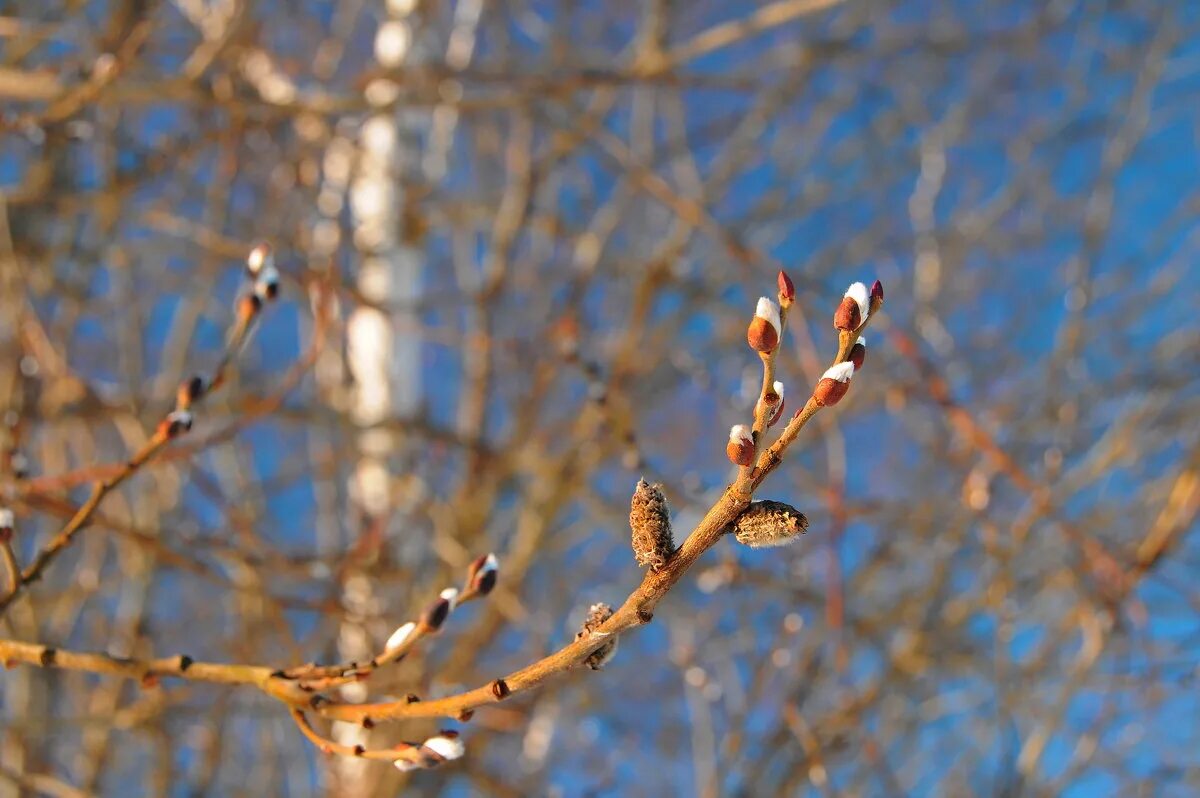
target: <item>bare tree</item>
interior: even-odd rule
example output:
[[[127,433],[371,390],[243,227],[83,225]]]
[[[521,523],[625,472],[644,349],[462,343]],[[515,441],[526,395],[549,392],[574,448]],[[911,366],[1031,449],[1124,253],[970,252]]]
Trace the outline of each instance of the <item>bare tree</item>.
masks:
[[[0,560],[0,719],[0,794],[372,794],[619,795],[1191,794],[1198,788],[1196,514],[1200,506],[1195,296],[1197,14],[1187,3],[784,0],[764,4],[284,3],[126,0],[111,4],[14,2],[0,12],[0,415]],[[794,279],[795,301],[775,323],[769,299],[747,331],[755,300],[783,269]],[[860,305],[845,285],[877,276],[888,286],[887,311]],[[864,369],[830,414],[803,400],[838,401],[849,358]],[[795,538],[774,554],[741,546]]]

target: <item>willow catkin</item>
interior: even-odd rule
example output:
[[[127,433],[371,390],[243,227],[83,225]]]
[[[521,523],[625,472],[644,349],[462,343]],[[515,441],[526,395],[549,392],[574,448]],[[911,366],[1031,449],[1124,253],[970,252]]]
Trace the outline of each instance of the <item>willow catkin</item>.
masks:
[[[613,615],[613,610],[608,604],[600,602],[592,605],[580,629],[577,633],[575,639],[580,640],[590,637],[601,625]],[[610,640],[590,654],[584,661],[587,666],[594,670],[600,670],[610,661],[616,650],[618,640],[614,635]]]
[[[808,522],[804,514],[787,504],[769,500],[753,501],[733,523],[733,529],[737,540],[747,546],[758,548],[784,545],[791,542],[807,529]]]
[[[630,521],[632,536],[632,546],[638,566],[649,566],[652,571],[659,571],[665,566],[675,549],[671,527],[669,508],[660,486],[650,484],[640,479],[631,498]]]

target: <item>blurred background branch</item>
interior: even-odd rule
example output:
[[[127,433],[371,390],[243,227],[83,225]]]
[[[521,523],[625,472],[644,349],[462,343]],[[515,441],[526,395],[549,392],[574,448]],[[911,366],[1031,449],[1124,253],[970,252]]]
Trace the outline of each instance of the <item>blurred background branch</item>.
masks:
[[[724,545],[705,556],[600,675],[585,671],[457,723],[470,754],[441,768],[403,773],[383,761],[334,766],[265,695],[184,681],[147,685],[24,666],[0,674],[0,795],[79,794],[442,795],[795,795],[800,794],[1193,795],[1200,785],[1197,467],[1200,369],[1194,307],[1200,174],[1200,9],[1189,3],[1012,0],[549,3],[403,0],[118,0],[112,3],[15,1],[0,12],[0,503],[14,511],[13,556],[28,564],[87,499],[89,486],[143,445],[196,365],[219,363],[253,241],[275,241],[281,296],[187,433],[106,496],[88,525],[2,616],[0,637],[140,659],[181,651],[213,662],[341,662],[380,649],[391,633],[483,552],[497,551],[505,571],[493,595],[372,680],[372,697],[440,699],[508,673],[570,642],[593,603],[618,603],[639,584],[625,524],[637,479],[662,483],[677,530],[691,529],[737,475],[721,449],[764,397],[763,369],[744,350],[746,310],[785,266],[798,291],[775,367],[796,410],[840,343],[826,316],[851,281],[881,277],[889,305],[868,331],[868,371],[833,412],[819,414],[760,491],[807,514],[810,529],[797,545],[771,553]],[[436,738],[443,722],[415,719],[370,730],[371,747]],[[334,726],[336,745],[362,732]]]

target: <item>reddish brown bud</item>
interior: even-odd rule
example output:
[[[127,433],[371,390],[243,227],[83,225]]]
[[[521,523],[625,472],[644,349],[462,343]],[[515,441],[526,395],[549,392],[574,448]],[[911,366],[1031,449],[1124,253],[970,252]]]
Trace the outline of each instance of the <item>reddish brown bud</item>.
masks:
[[[751,430],[745,425],[736,425],[731,428],[727,450],[727,455],[731,462],[740,466],[749,466],[753,464],[754,454],[754,444]]]
[[[853,363],[856,372],[862,368],[866,354],[866,347],[864,338],[860,336],[857,341],[851,349],[849,355],[849,361]]]
[[[774,426],[779,420],[782,417],[786,402],[784,398],[780,397],[777,407],[774,410],[773,414],[768,421],[767,426],[770,427]]]
[[[454,587],[443,590],[439,598],[426,609],[420,620],[421,624],[432,632],[438,631],[444,623],[456,605],[458,592]]]
[[[248,323],[258,312],[262,306],[262,300],[256,293],[249,293],[241,297],[238,303],[237,310],[237,316],[240,323],[244,325]]]
[[[756,316],[751,322],[747,330],[747,342],[752,349],[761,353],[770,353],[776,349],[779,343],[778,333],[768,320]]]
[[[766,297],[761,297],[757,303],[755,316],[747,330],[747,341],[752,348],[763,354],[768,354],[774,351],[779,343],[781,331],[781,321],[779,307],[773,301]]]
[[[846,296],[842,300],[835,313],[834,318],[834,327],[839,330],[846,331],[853,331],[859,327],[861,323],[861,315],[858,304],[852,297]]]
[[[850,381],[853,375],[855,367],[851,362],[843,362],[830,367],[824,374],[814,390],[813,398],[819,406],[833,406],[844,397],[848,390]]]
[[[498,574],[498,560],[493,553],[479,556],[468,568],[467,581],[468,589],[483,595],[489,594],[496,585]]]
[[[881,281],[877,279],[872,285],[870,293],[871,300],[882,302],[884,299],[884,290]]]
[[[814,392],[813,397],[817,404],[821,406],[832,406],[838,403],[845,395],[848,391],[849,383],[824,378],[820,380]]]
[[[176,404],[176,409],[185,410],[189,408],[192,403],[202,397],[206,390],[207,386],[205,379],[199,375],[195,375],[182,382],[177,389]]]
[[[793,282],[786,272],[781,270],[778,274],[777,278],[778,290],[780,300],[780,304],[784,306],[789,305],[795,300],[795,288]]]

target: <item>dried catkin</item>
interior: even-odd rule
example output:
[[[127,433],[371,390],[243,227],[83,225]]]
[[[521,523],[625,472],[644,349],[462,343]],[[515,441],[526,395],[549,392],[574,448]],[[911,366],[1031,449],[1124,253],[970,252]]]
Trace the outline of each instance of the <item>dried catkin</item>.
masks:
[[[632,547],[638,564],[643,567],[649,566],[652,571],[659,571],[665,566],[675,549],[671,528],[669,508],[660,486],[650,484],[640,479],[631,500],[630,523],[632,534]]]
[[[576,635],[576,640],[584,639],[590,636],[607,620],[614,614],[612,609],[607,603],[595,603],[591,607],[580,629]],[[610,640],[590,654],[585,660],[585,665],[594,670],[600,670],[609,662],[615,653],[617,646],[617,639],[614,635]]]
[[[783,545],[791,542],[806,530],[808,525],[807,518],[793,507],[784,503],[770,500],[754,501],[747,508],[733,523],[733,529],[737,540],[745,545],[757,548]]]

